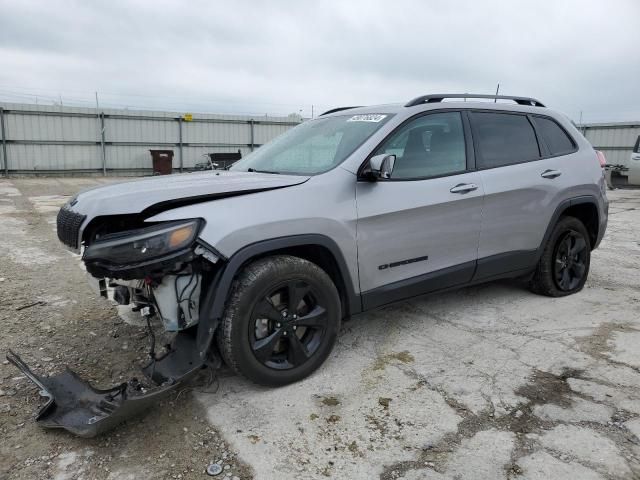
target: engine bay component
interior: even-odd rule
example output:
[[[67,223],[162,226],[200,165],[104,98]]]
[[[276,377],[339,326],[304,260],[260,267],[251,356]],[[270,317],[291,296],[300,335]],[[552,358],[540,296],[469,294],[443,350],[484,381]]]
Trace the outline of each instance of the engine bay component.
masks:
[[[198,323],[199,317],[201,282],[201,274],[195,273],[189,274],[167,275],[162,278],[162,282],[153,288],[153,295],[165,328],[168,331],[173,332],[186,329]]]
[[[114,289],[113,293],[114,301],[120,305],[129,305],[131,298],[130,291],[129,287],[121,285],[117,285]]]

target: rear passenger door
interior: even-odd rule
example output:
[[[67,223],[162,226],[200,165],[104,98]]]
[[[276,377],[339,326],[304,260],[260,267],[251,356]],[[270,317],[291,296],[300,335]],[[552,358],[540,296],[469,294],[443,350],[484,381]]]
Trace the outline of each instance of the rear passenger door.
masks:
[[[557,123],[549,117],[513,112],[475,111],[470,113],[477,166],[480,172],[485,195],[478,254],[478,267],[474,278],[481,279],[508,272],[515,272],[535,265],[537,251],[553,214],[562,199],[562,192],[570,186],[571,174],[566,156],[577,150],[575,143]]]

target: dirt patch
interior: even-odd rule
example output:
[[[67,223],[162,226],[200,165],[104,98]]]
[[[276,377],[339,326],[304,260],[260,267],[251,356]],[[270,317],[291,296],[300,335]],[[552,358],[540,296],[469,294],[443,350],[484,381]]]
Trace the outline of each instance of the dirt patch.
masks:
[[[597,359],[604,360],[612,364],[628,367],[640,373],[640,368],[613,359],[608,355],[612,349],[610,341],[613,334],[618,332],[623,333],[636,332],[640,331],[630,325],[609,322],[605,322],[600,325],[591,335],[580,337],[576,339],[581,351],[582,351]]]
[[[386,366],[390,364],[394,361],[398,361],[405,364],[409,363],[413,363],[416,359],[407,351],[400,352],[394,352],[389,354],[378,356],[373,366],[373,370],[384,370]]]
[[[340,401],[335,397],[324,397],[321,401],[322,404],[326,406],[334,407],[340,404]]]
[[[550,403],[565,407],[569,407],[571,404],[570,396],[573,392],[566,381],[570,378],[581,378],[583,371],[572,369],[564,369],[560,375],[555,375],[551,373],[537,370],[532,374],[531,383],[521,386],[515,393],[529,400],[527,406],[531,407],[538,405]]]
[[[338,415],[332,414],[326,419],[327,423],[331,423],[330,424],[339,422],[341,419],[342,418]]]

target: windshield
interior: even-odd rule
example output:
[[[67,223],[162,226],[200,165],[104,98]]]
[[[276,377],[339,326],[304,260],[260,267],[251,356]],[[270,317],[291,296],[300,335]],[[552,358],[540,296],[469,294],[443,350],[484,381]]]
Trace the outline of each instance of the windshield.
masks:
[[[368,114],[364,115],[345,115],[309,120],[293,128],[250,154],[233,165],[229,170],[240,171],[254,171],[271,173],[312,175],[328,171],[341,163],[369,137],[392,117],[388,114]]]

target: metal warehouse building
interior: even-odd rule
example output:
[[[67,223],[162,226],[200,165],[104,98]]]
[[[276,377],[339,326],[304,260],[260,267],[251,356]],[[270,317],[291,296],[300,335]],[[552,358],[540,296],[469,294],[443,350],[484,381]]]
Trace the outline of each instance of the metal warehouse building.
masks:
[[[604,123],[588,124],[581,125],[579,128],[583,134],[596,149],[603,151],[607,159],[608,164],[618,164],[628,166],[632,150],[640,134],[640,121],[638,122]]]
[[[6,174],[34,174],[75,173],[130,175],[150,174],[153,166],[149,149],[169,149],[174,151],[173,168],[177,170],[191,169],[209,153],[233,153],[239,150],[244,155],[301,122],[300,116],[281,117],[204,114],[189,115],[167,112],[84,108],[0,103],[0,171]],[[628,164],[633,147],[640,133],[640,122],[586,124],[578,127],[595,148],[604,151],[609,164]]]
[[[105,109],[98,112],[96,109],[25,104],[0,104],[0,157],[3,174],[95,173],[124,175],[149,174],[153,165],[149,149],[169,149],[174,151],[173,168],[179,170],[192,168],[209,153],[233,153],[239,150],[244,155],[301,122],[299,117],[242,116],[207,114],[181,114],[166,112]]]

